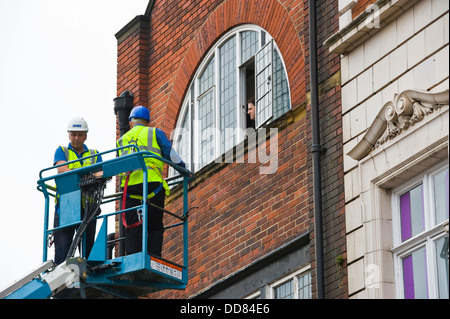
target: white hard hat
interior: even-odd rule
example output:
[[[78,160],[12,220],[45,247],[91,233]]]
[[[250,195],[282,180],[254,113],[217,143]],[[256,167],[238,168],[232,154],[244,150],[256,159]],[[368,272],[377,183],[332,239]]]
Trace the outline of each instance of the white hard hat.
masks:
[[[74,117],[76,118],[71,119],[69,123],[68,124],[67,130],[68,132],[75,131],[88,132],[89,130],[87,123],[83,118],[79,117]]]

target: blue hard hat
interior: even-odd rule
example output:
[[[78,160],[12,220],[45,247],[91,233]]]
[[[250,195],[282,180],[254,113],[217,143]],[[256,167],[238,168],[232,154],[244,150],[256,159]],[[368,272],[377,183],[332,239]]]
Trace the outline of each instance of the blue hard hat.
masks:
[[[150,113],[148,109],[146,107],[142,106],[137,106],[132,109],[132,110],[129,117],[129,121],[131,121],[132,118],[139,118],[144,119],[148,121],[150,121]]]

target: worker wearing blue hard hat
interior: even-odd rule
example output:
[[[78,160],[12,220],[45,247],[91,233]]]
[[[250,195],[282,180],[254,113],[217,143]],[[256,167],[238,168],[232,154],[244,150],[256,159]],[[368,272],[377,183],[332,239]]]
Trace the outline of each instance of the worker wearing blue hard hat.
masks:
[[[145,158],[145,162],[147,167],[147,181],[143,181],[143,170],[136,170],[131,172],[122,178],[121,186],[124,188],[123,205],[122,209],[135,207],[141,205],[143,197],[143,183],[148,182],[148,198],[150,203],[163,209],[166,196],[170,195],[170,190],[166,182],[163,178],[164,162],[157,159],[159,157],[167,159],[184,168],[186,165],[172,147],[172,143],[161,129],[153,127],[149,127],[150,121],[150,112],[145,106],[137,106],[132,109],[129,118],[131,129],[120,138],[117,142],[118,148],[130,145],[135,145],[142,151],[148,151],[156,158]],[[122,221],[125,227],[125,250],[127,255],[142,251],[142,220],[138,214],[137,210],[132,210],[122,214]],[[147,241],[148,253],[158,256],[161,256],[164,229],[163,220],[163,211],[153,206],[148,205],[148,236]],[[133,147],[128,148],[123,148],[118,151],[118,156],[124,156],[134,151]]]
[[[136,106],[138,107],[134,107],[131,112],[129,117],[129,121],[131,122],[133,118],[138,118],[146,120],[148,123],[150,120],[150,113],[148,109],[146,107],[142,106]]]

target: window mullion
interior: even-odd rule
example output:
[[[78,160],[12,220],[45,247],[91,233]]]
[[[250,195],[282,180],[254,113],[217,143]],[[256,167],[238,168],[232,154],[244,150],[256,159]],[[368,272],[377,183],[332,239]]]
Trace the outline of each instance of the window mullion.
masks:
[[[237,120],[236,126],[237,136],[236,141],[236,145],[240,143],[240,142],[244,140],[243,134],[244,124],[243,118],[244,114],[241,108],[241,104],[243,93],[242,89],[243,85],[241,82],[241,73],[240,67],[242,63],[241,58],[242,58],[241,53],[242,48],[241,47],[241,39],[242,35],[240,32],[236,32],[235,36],[236,40],[236,46],[235,50],[236,58],[236,99],[236,122]]]
[[[294,279],[294,299],[299,299],[299,293],[298,295],[299,287],[299,275],[295,275],[297,276],[294,276],[293,281]]]
[[[438,298],[437,291],[438,291],[437,284],[436,263],[435,244],[434,240],[431,239],[431,237],[428,237],[426,245],[426,249],[427,259],[426,263],[427,267],[427,277],[429,297],[430,299],[434,299]]]
[[[425,230],[431,230],[435,224],[432,212],[433,212],[432,198],[432,194],[430,178],[432,178],[427,174],[426,174],[423,179],[423,196],[424,206],[425,226]]]
[[[194,81],[194,88],[193,92],[194,94],[193,101],[194,105],[192,114],[193,122],[193,149],[193,163],[195,171],[199,170],[201,168],[200,147],[200,138],[201,132],[200,132],[199,109],[199,102],[197,97],[199,93],[199,80],[197,77]]]
[[[190,162],[189,169],[195,171],[196,168],[194,166],[195,161],[194,152],[194,131],[195,133],[194,126],[194,115],[195,99],[195,95],[194,84],[189,90],[189,95],[190,93],[188,105],[189,113],[189,120],[188,124],[189,134],[189,142]]]
[[[215,154],[214,158],[216,159],[220,156],[221,152],[221,135],[216,133],[221,133],[220,110],[220,56],[219,47],[216,47],[215,52],[215,63],[214,67],[215,73],[215,89],[214,87],[215,93],[214,99],[215,125]]]

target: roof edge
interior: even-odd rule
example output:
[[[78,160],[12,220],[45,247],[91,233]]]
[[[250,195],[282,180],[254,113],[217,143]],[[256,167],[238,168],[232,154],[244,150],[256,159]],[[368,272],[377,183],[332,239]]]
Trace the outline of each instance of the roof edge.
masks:
[[[148,17],[150,16],[154,6],[155,0],[150,0],[145,12],[145,16],[149,16]]]
[[[139,15],[134,18],[115,34],[115,36],[119,44],[125,40],[127,38],[139,28],[145,28],[145,27],[149,28],[149,17],[145,15]]]

